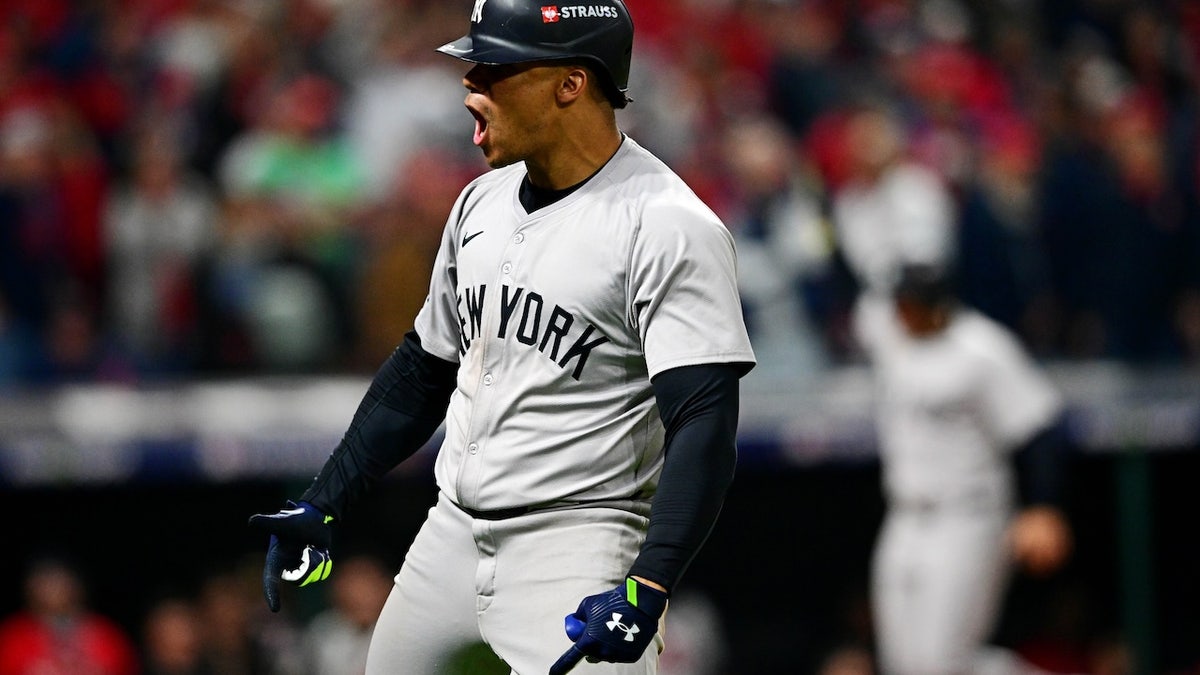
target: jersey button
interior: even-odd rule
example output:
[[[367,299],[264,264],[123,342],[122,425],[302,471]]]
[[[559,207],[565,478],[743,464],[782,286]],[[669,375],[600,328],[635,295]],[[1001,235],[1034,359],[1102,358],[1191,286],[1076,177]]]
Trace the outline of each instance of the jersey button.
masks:
[[[493,375],[490,373],[486,373],[483,378],[483,383],[485,386],[489,386],[493,383],[494,379]]]
[[[523,233],[517,233],[513,239],[514,243],[520,244],[524,241],[525,237]]]
[[[512,273],[513,265],[507,262],[503,264],[501,270],[505,275]]]
[[[467,448],[468,453],[475,456],[478,452],[478,444],[474,443],[470,443]]]

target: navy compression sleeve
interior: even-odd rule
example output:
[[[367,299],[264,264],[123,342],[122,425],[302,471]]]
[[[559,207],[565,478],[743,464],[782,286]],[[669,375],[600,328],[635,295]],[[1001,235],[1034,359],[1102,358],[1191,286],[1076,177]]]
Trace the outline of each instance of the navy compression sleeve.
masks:
[[[1043,504],[1061,506],[1067,486],[1066,454],[1065,423],[1061,418],[1035,434],[1013,453],[1017,469],[1018,483],[1022,503],[1028,505]]]
[[[706,540],[719,514],[736,466],[736,434],[739,406],[738,380],[745,368],[736,364],[712,364],[682,367],[666,371],[653,378],[653,386],[662,419],[666,429],[664,467],[653,503],[647,537],[629,573],[660,584],[671,591]]]
[[[375,375],[345,434],[301,499],[310,503],[323,513],[341,520],[348,508],[380,478],[401,462],[417,452],[436,430],[444,418],[455,384],[458,365],[431,355],[422,348],[419,336],[411,330]]]

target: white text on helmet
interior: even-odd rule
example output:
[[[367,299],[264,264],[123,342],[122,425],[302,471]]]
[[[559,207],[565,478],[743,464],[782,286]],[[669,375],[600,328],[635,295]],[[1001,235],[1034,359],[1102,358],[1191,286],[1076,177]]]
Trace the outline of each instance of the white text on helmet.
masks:
[[[619,18],[618,10],[614,7],[608,6],[562,6],[559,11],[563,19],[582,18]]]

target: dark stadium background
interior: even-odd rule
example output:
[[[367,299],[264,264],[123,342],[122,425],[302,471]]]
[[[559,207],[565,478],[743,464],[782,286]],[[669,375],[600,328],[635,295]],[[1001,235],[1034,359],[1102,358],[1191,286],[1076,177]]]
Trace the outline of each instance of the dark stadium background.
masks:
[[[802,468],[754,465],[741,469],[719,523],[689,573],[685,587],[707,592],[723,613],[731,649],[730,674],[759,675],[809,672],[837,644],[862,633],[863,592],[870,545],[882,512],[876,463],[871,461]],[[149,602],[160,592],[193,590],[202,578],[262,553],[262,543],[244,527],[248,514],[269,509],[305,484],[295,481],[205,484],[167,479],[120,486],[8,489],[0,502],[8,524],[10,555],[5,556],[4,579],[20,578],[23,555],[40,550],[68,550],[83,563],[94,606],[135,630]],[[1085,638],[1120,632],[1130,620],[1156,630],[1152,648],[1160,664],[1187,664],[1197,657],[1200,546],[1194,533],[1196,476],[1200,474],[1200,455],[1192,448],[1160,453],[1146,466],[1153,493],[1149,522],[1140,524],[1151,544],[1145,571],[1124,571],[1120,553],[1120,486],[1123,458],[1101,455],[1077,458],[1069,507],[1078,547],[1067,568],[1045,580],[1017,577],[998,637],[1001,642],[1019,645],[1041,635]],[[373,493],[337,541],[349,550],[370,550],[397,565],[435,493],[427,477],[398,476]],[[1131,617],[1127,592],[1151,591],[1150,615]],[[307,612],[318,606],[319,589],[285,596]],[[17,584],[5,584],[0,606],[6,613],[20,606]],[[1067,626],[1056,626],[1060,611],[1068,614]]]
[[[730,652],[723,675],[812,673],[835,648],[869,643],[864,593],[871,546],[883,511],[860,362],[848,338],[848,308],[855,291],[837,247],[816,245],[797,253],[771,234],[769,201],[791,199],[812,210],[812,231],[831,238],[830,206],[847,175],[846,117],[865,103],[885,102],[903,123],[910,157],[937,172],[960,207],[962,298],[1011,328],[1064,387],[1073,415],[1068,511],[1078,541],[1068,566],[1045,580],[1017,576],[996,639],[1032,655],[1110,660],[1108,675],[1200,674],[1200,131],[1200,3],[1185,0],[630,0],[638,34],[630,105],[621,126],[669,162],[730,225],[755,283],[745,285],[747,320],[762,363],[747,381],[739,472],[721,518],[684,585],[715,602]],[[461,186],[484,169],[470,138],[457,65],[431,49],[461,33],[470,0],[1,0],[0,5],[0,420],[0,619],[21,611],[24,573],[41,555],[64,555],[83,574],[90,606],[140,641],[147,611],[162,597],[188,597],[221,572],[245,581],[261,622],[255,577],[265,544],[245,527],[247,518],[299,495],[339,436],[372,372],[407,330],[421,301],[444,216]],[[365,551],[396,567],[434,494],[426,453],[394,473],[338,532],[338,556]],[[286,593],[287,619],[300,624],[327,605],[324,590]],[[1001,213],[994,206],[997,173],[1028,195],[1030,208]],[[264,141],[280,135],[313,152],[302,162]],[[151,209],[164,183],[175,190],[164,215]],[[148,242],[142,234],[182,233],[187,241]],[[357,165],[340,152],[351,144],[371,157]]]

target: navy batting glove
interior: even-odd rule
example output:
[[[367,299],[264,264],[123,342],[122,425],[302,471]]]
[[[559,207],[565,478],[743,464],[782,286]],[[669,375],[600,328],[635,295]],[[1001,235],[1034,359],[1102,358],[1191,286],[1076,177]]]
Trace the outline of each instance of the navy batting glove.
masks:
[[[301,587],[328,578],[332,568],[330,549],[332,537],[331,527],[332,517],[324,515],[307,502],[294,503],[288,500],[287,507],[274,514],[258,514],[250,517],[249,526],[270,536],[263,574],[263,590],[269,608],[273,613],[280,610],[279,581],[283,580]]]
[[[628,577],[623,585],[604,593],[586,597],[575,612],[564,619],[567,636],[575,643],[550,669],[549,675],[564,675],[585,658],[590,662],[632,663],[639,659],[657,632],[659,619],[666,609],[668,595],[662,591],[640,583]]]

